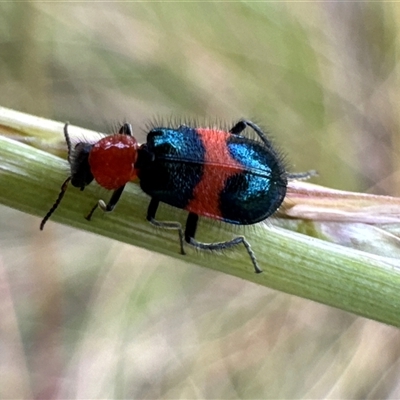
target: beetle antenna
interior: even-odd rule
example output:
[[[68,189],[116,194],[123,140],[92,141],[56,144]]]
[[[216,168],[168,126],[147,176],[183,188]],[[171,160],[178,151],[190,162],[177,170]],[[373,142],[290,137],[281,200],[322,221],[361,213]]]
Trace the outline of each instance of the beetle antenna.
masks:
[[[68,186],[69,181],[71,180],[71,176],[70,175],[63,183],[59,194],[58,197],[53,205],[47,213],[41,222],[40,226],[40,230],[43,230],[45,224],[57,208],[59,205],[64,196]]]
[[[72,146],[70,138],[68,131],[68,128],[69,122],[66,122],[64,126],[64,136],[67,144],[68,150],[68,161],[70,165],[71,163],[71,150]]]

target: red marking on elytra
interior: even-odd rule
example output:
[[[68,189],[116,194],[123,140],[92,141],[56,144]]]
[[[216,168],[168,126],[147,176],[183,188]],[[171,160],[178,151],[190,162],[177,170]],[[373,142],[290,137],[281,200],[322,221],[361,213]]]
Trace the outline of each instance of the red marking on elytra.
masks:
[[[122,134],[116,134],[114,135],[105,137],[94,144],[90,152],[89,161],[91,171],[96,181],[103,187],[109,190],[113,190],[117,189],[136,178],[136,172],[134,167],[137,157],[138,144],[135,138],[131,136]]]
[[[224,189],[226,180],[230,177],[243,171],[243,166],[231,157],[227,147],[226,142],[230,135],[228,132],[213,129],[197,128],[196,131],[201,136],[203,144],[206,150],[204,160],[204,171],[202,179],[195,188],[193,192],[194,197],[184,209],[197,214],[214,218],[221,219],[220,204],[220,192]]]

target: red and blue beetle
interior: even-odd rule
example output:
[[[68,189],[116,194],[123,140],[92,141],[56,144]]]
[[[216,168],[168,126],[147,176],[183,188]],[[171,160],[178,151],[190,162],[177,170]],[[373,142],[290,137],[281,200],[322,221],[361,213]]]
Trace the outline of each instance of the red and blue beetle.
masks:
[[[100,200],[86,217],[89,221],[97,206],[106,211],[113,211],[127,183],[138,178],[142,190],[151,197],[147,212],[147,220],[155,226],[177,230],[179,234],[181,253],[184,254],[184,241],[199,249],[214,250],[222,250],[242,244],[246,247],[256,273],[262,272],[250,245],[242,235],[227,241],[215,243],[206,243],[198,242],[195,237],[199,216],[205,217],[237,225],[251,225],[264,220],[273,214],[281,205],[286,195],[288,179],[306,179],[313,175],[312,171],[303,173],[289,174],[286,170],[280,154],[276,151],[263,131],[253,122],[246,120],[240,120],[228,131],[211,128],[196,128],[184,125],[175,128],[167,127],[155,127],[148,133],[146,143],[140,145],[132,135],[132,128],[130,124],[124,124],[117,134],[106,136],[95,143],[79,142],[73,149],[68,132],[68,124],[63,128],[68,148],[68,158],[71,168],[71,174],[63,184],[57,200],[41,222],[40,230],[61,202],[69,182],[82,190],[94,180],[104,188],[114,191],[108,203]],[[160,202],[189,211],[184,232],[179,222],[164,222],[154,219]],[[253,139],[242,134],[246,128],[252,129],[257,136]]]

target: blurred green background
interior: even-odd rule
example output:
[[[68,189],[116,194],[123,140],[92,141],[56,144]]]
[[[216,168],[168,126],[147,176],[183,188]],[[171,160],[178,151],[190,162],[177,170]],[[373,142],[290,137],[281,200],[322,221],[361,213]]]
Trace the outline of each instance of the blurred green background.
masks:
[[[130,121],[142,142],[148,125],[154,118],[200,118],[232,123],[242,117],[251,118],[269,130],[286,155],[292,172],[317,168],[320,174],[317,182],[334,188],[399,196],[399,75],[398,70],[400,5],[395,3],[197,2],[18,2],[0,3],[0,105],[105,132],[120,121]],[[399,398],[400,335],[397,329],[159,255],[52,223],[40,234],[39,219],[2,207],[0,222],[0,398],[211,398]]]

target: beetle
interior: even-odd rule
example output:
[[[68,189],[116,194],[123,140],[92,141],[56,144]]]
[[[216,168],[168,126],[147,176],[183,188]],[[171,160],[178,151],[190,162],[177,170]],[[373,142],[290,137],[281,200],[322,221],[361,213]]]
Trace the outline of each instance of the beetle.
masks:
[[[115,207],[127,183],[138,178],[142,190],[151,197],[147,212],[147,220],[152,224],[162,228],[177,229],[179,236],[181,254],[185,254],[184,241],[198,249],[213,250],[222,250],[243,244],[250,257],[256,273],[262,272],[249,242],[242,236],[237,236],[231,240],[214,243],[203,243],[195,239],[199,216],[221,221],[236,225],[251,225],[267,219],[281,206],[286,194],[288,179],[306,179],[313,175],[313,171],[292,174],[287,172],[282,157],[258,125],[248,120],[241,119],[229,130],[194,127],[183,125],[176,128],[168,127],[154,127],[148,132],[146,142],[140,146],[132,134],[132,126],[127,123],[123,124],[117,134],[104,137],[95,143],[78,142],[73,150],[68,131],[68,124],[63,128],[68,150],[68,158],[71,168],[71,174],[63,184],[57,200],[43,219],[40,226],[41,230],[61,202],[69,182],[82,190],[94,180],[104,188],[114,191],[108,203],[101,200],[95,205],[86,217],[89,221],[97,207],[110,213]],[[188,211],[185,229],[177,222],[157,221],[156,214],[160,202]],[[257,136],[253,138],[242,135],[246,128],[252,129]]]

